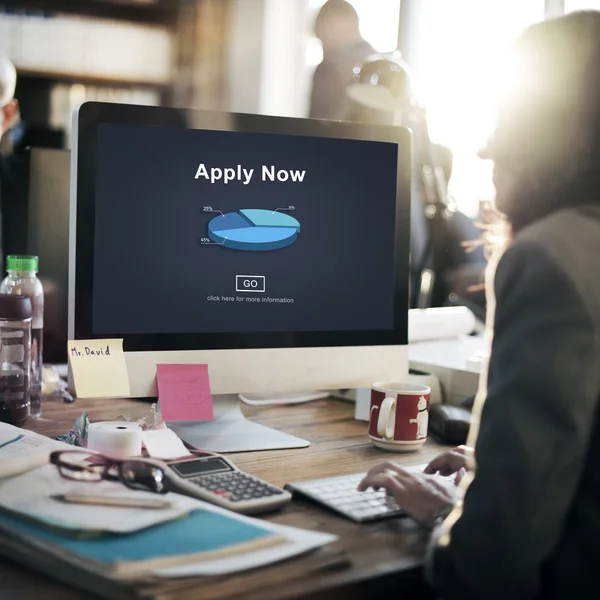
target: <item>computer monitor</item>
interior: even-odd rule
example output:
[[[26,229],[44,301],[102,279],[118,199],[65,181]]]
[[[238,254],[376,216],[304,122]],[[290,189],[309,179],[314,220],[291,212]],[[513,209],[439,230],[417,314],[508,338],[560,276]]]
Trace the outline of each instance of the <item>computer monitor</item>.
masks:
[[[401,380],[407,373],[410,181],[410,132],[404,128],[103,103],[84,103],[73,116],[69,304],[69,339],[123,338],[132,397],[157,397],[156,370],[159,363],[207,363],[217,416],[214,422],[172,424],[184,439],[209,450],[244,450],[303,445],[300,440],[256,430],[243,421],[232,394],[365,387],[378,380]]]

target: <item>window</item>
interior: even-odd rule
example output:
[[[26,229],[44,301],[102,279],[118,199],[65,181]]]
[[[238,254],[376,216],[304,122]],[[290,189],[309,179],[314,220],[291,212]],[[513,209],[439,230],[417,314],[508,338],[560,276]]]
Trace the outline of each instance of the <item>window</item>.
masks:
[[[600,10],[600,0],[565,0],[565,13],[581,10]]]
[[[502,67],[511,43],[525,27],[544,18],[544,0],[422,0],[419,4],[420,11],[415,20],[416,30],[411,55],[421,100],[427,108],[431,139],[450,148],[454,156],[454,166],[450,188],[459,209],[471,216],[477,215],[480,201],[493,198],[492,165],[487,161],[478,160],[476,154],[493,130],[495,119],[495,100],[499,83],[502,79]]]

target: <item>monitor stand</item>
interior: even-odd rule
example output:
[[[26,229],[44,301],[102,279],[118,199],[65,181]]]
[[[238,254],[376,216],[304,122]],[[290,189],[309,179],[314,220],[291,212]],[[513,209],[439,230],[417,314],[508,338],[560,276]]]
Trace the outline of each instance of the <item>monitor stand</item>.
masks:
[[[181,439],[199,449],[222,453],[297,448],[309,447],[310,442],[305,440],[256,423],[247,419],[241,411],[239,397],[235,395],[213,395],[214,421],[186,421],[168,422],[167,424]]]

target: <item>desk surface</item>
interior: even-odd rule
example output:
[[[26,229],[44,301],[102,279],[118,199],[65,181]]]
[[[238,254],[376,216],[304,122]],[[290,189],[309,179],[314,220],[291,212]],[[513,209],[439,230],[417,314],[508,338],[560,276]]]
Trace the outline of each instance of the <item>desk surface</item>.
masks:
[[[146,597],[183,600],[198,598],[200,588],[202,600],[239,598],[263,600],[298,597],[334,598],[333,590],[345,588],[344,598],[352,598],[347,589],[357,590],[361,583],[386,580],[401,573],[413,572],[421,565],[427,537],[410,519],[393,519],[370,524],[357,524],[306,501],[294,500],[290,506],[267,518],[274,522],[337,534],[340,540],[318,552],[282,563],[236,576],[191,579],[147,584],[141,591]],[[354,405],[341,401],[326,400],[302,405],[256,408],[243,407],[245,414],[256,421],[309,440],[310,448],[233,454],[228,455],[243,470],[280,486],[290,481],[361,472],[383,460],[392,459],[402,464],[413,465],[427,462],[443,448],[428,441],[418,453],[392,454],[378,450],[371,445],[366,435],[366,423],[353,420]],[[43,418],[30,421],[27,428],[51,436],[68,431],[83,410],[88,410],[91,421],[113,420],[121,415],[139,417],[149,409],[149,403],[126,400],[79,400],[72,405],[49,401],[43,404]],[[1,561],[0,566],[0,600],[43,598],[47,600],[81,600],[89,598],[89,594],[76,591],[20,567]]]

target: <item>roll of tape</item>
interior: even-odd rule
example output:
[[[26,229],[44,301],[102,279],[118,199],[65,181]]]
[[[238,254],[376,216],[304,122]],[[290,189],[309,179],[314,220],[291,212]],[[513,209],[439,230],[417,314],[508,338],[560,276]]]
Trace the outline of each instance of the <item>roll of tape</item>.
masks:
[[[130,457],[139,456],[142,450],[142,430],[140,426],[134,423],[114,421],[116,422],[100,422],[90,424],[88,430],[88,439],[87,448],[112,458],[119,459]]]

